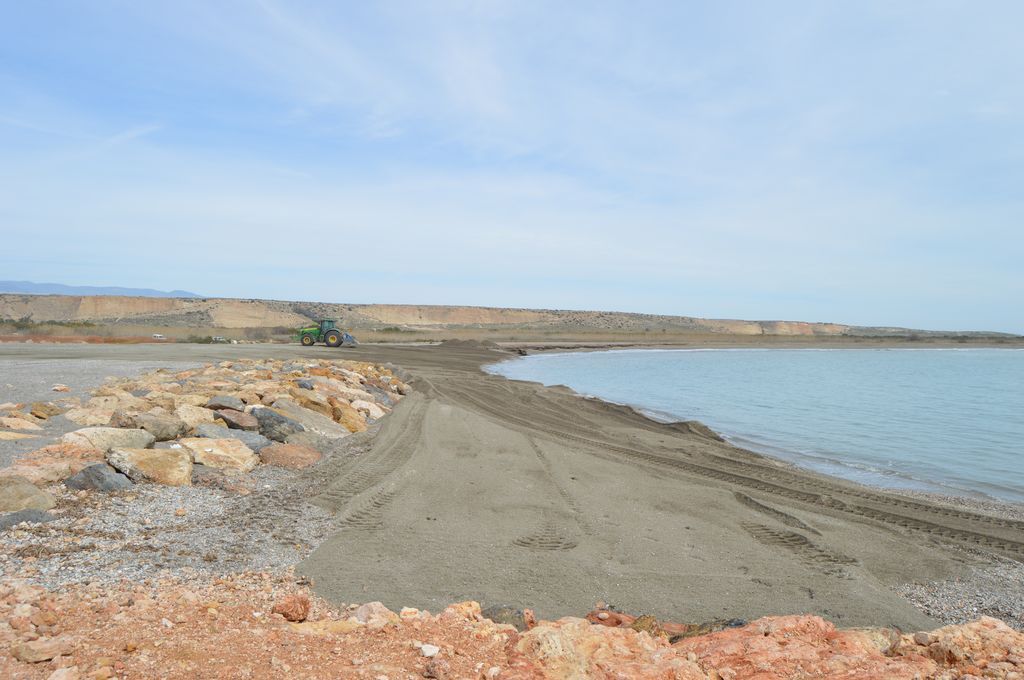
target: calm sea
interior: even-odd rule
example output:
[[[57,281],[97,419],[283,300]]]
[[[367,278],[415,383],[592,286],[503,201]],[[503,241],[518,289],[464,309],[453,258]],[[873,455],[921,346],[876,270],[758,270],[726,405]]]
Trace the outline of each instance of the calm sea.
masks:
[[[781,458],[808,468],[873,485],[910,488],[955,495],[986,496],[1024,503],[1024,350],[978,349],[808,350],[740,349],[732,350],[636,350],[534,355],[493,365],[487,370],[515,379],[570,386],[579,393],[633,406],[662,420],[696,419],[704,422],[737,445]]]

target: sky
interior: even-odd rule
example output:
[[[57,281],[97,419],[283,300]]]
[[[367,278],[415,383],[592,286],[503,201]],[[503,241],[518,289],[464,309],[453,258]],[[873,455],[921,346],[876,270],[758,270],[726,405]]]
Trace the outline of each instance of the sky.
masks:
[[[1024,7],[1020,2],[729,2],[372,2],[38,0],[0,3],[0,279],[191,290],[204,295],[348,302],[447,304],[628,311],[726,318],[803,320],[955,330],[980,329],[1024,333],[1024,48]]]

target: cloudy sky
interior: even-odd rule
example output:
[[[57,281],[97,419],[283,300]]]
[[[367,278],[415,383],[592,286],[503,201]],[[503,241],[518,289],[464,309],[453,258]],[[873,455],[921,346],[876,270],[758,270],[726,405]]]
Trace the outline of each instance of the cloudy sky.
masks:
[[[356,302],[396,302],[622,310],[734,318],[814,320],[951,329],[1024,330],[1024,6],[1017,2],[480,2],[90,1],[0,3],[0,278],[190,290],[209,295]]]

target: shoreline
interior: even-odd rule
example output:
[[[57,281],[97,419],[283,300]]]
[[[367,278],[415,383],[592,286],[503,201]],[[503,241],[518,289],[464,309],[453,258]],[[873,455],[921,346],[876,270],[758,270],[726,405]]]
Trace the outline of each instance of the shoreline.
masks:
[[[528,356],[565,356],[582,353],[617,353],[655,351],[703,352],[790,351],[1024,351],[1024,348],[996,347],[901,347],[699,347],[644,346],[627,348],[617,347],[590,347],[578,350],[563,348],[539,351],[532,355],[513,355],[479,367],[483,373],[547,388],[566,389],[579,398],[599,401],[613,406],[629,408],[639,417],[664,425],[688,422],[698,422],[731,446],[805,473],[821,475],[882,493],[891,493],[925,499],[950,506],[988,512],[994,516],[1024,521],[1024,501],[1014,501],[993,496],[977,490],[975,495],[958,494],[935,490],[867,483],[837,474],[816,469],[775,454],[770,450],[780,448],[748,439],[744,436],[716,430],[702,421],[688,421],[673,415],[628,402],[620,402],[597,395],[579,392],[573,387],[563,384],[546,384],[540,381],[513,378],[489,369],[502,364],[514,362]],[[914,480],[924,484],[939,485],[929,480]],[[830,461],[841,466],[842,461]]]
[[[378,430],[353,439],[336,452],[337,462],[300,487],[303,497],[334,517],[297,571],[335,603],[379,599],[392,606],[414,606],[434,610],[459,599],[532,606],[545,618],[589,611],[598,599],[669,620],[704,620],[808,611],[843,625],[893,625],[920,630],[970,614],[971,608],[927,609],[927,593],[908,597],[892,590],[902,584],[940,584],[939,596],[982,589],[995,595],[981,610],[1024,626],[1013,605],[1012,579],[992,577],[976,587],[973,570],[997,566],[989,548],[975,547],[974,536],[1011,551],[1024,540],[1024,532],[977,511],[955,512],[938,498],[917,501],[817,473],[794,469],[675,424],[661,424],[629,408],[551,388],[488,375],[481,366],[509,356],[478,346],[367,346],[336,352],[285,346],[171,346],[134,348],[0,346],[0,358],[103,359],[118,361],[216,361],[249,357],[349,359],[401,366],[414,385],[414,398],[403,401]],[[364,517],[371,507],[373,524],[348,524],[351,518]],[[351,477],[358,468],[371,476]]]

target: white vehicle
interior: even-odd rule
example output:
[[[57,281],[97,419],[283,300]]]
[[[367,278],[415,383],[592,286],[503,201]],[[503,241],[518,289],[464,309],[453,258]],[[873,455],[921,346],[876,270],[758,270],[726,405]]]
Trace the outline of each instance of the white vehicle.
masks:
[[[161,341],[166,340],[165,336],[161,334],[155,333],[151,336],[154,340]]]

